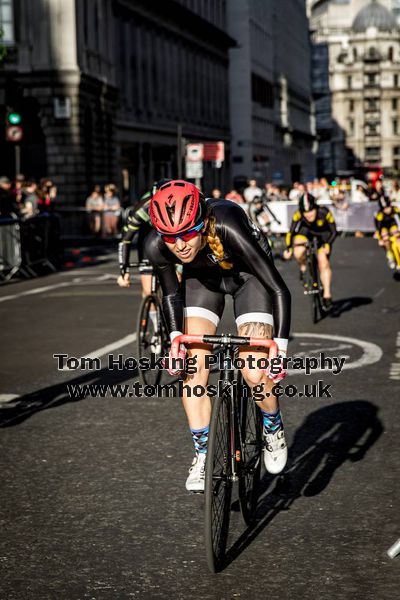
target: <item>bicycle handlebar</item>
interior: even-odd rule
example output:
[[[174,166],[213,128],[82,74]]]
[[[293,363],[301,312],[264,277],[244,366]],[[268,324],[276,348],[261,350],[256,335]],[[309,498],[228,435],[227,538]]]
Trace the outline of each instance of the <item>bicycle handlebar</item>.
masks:
[[[150,262],[147,260],[143,260],[141,261],[129,263],[129,267],[132,268],[137,268],[147,266],[151,266]]]
[[[171,344],[171,351],[173,354],[177,354],[181,343],[197,343],[208,344],[233,345],[240,346],[263,347],[269,349],[271,354],[269,358],[275,358],[278,354],[278,348],[276,342],[270,339],[236,336],[228,334],[216,335],[193,335],[183,334],[175,338]]]

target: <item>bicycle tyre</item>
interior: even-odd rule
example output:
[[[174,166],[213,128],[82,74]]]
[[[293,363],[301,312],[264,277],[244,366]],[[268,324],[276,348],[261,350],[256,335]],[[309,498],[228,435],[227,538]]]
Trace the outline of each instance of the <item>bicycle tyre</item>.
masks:
[[[229,393],[214,398],[211,418],[205,472],[205,544],[207,564],[209,569],[212,573],[218,572],[223,567],[229,531],[232,489],[232,469],[230,443],[231,429],[230,398]]]
[[[318,292],[312,294],[312,320],[315,325],[318,321],[322,318],[322,309],[321,288],[321,284],[319,276],[319,271],[317,261],[314,251],[310,257],[310,271],[311,289]]]
[[[169,346],[168,336],[163,317],[162,308],[159,299],[154,295],[147,295],[142,301],[139,313],[137,325],[137,338],[136,342],[138,358],[149,358],[151,354],[155,354],[156,359],[167,354]],[[163,371],[161,369],[151,370],[139,369],[139,378],[144,385],[156,385],[160,383]],[[149,316],[150,309],[153,304],[156,308],[157,316],[157,330],[155,331]],[[152,343],[154,335],[158,337],[158,344]]]
[[[242,394],[239,399],[238,403],[239,411],[239,421],[241,444],[241,453],[239,487],[239,499],[242,517],[246,525],[249,526],[254,522],[256,513],[259,490],[259,485],[261,473],[263,441],[263,421],[260,409],[248,392],[247,397]],[[242,383],[242,378],[239,374],[237,382]],[[241,389],[239,383],[237,389]]]

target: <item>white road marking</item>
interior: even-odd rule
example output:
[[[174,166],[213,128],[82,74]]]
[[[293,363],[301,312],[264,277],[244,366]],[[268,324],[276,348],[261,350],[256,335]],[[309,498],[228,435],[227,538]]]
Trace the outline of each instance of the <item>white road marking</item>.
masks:
[[[374,298],[378,298],[385,290],[385,288],[381,288],[374,296]]]
[[[19,395],[13,394],[0,394],[0,404],[3,403],[5,403],[15,399],[19,397]]]
[[[101,357],[109,354],[115,350],[123,347],[136,341],[137,337],[137,333],[133,333],[112,343],[97,349],[88,354],[84,354],[85,358],[91,358],[89,359],[97,358],[101,358]],[[62,371],[76,370],[67,367],[63,367]]]
[[[363,355],[357,360],[351,363],[346,362],[344,365],[343,370],[355,369],[366,366],[370,366],[381,359],[383,353],[380,347],[373,343],[353,338],[330,334],[308,333],[294,333],[293,338],[314,338],[332,340],[344,343],[355,345],[363,349]],[[295,374],[299,374],[299,370],[288,369],[287,373],[291,375]],[[320,369],[313,369],[313,373],[320,372],[327,372],[326,370]]]
[[[390,368],[389,378],[392,380],[400,381],[400,360],[398,361],[399,362],[392,362]],[[395,358],[400,359],[400,337],[400,332],[397,333],[396,344],[396,351]]]
[[[6,296],[0,297],[0,302],[3,302],[20,298],[26,296],[34,295],[61,288],[65,287],[72,286],[77,283],[82,283],[82,278],[76,276],[72,281],[62,282],[47,286],[36,288],[15,294]],[[104,281],[106,276],[102,275],[94,278],[99,281]],[[107,277],[109,280],[109,276],[107,273]],[[90,282],[93,283],[93,280]]]
[[[51,290],[59,288],[73,285],[73,282],[61,282],[61,283],[45,286],[39,288],[35,288],[27,291],[16,294],[0,297],[0,302],[4,302],[10,300],[16,299],[25,296],[33,295],[42,293]]]

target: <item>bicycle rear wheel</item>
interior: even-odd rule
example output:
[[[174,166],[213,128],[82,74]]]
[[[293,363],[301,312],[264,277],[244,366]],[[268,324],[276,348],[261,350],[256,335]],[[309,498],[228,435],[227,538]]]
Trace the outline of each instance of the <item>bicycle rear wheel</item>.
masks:
[[[220,570],[224,562],[229,530],[232,489],[232,469],[230,445],[231,430],[230,397],[228,393],[214,399],[208,443],[205,477],[205,543],[207,563],[210,571],[214,573]]]
[[[163,319],[162,309],[158,298],[154,295],[149,295],[143,299],[139,313],[137,328],[137,354],[139,358],[146,358],[150,360],[152,356],[157,359],[168,353],[168,334]],[[160,382],[163,371],[158,369],[139,369],[139,376],[144,385],[156,385]],[[154,321],[150,316],[150,311],[154,311]]]
[[[310,278],[309,289],[312,291],[311,296],[311,314],[313,323],[315,324],[319,321],[322,316],[322,301],[321,290],[322,288],[319,276],[319,273],[317,261],[315,254],[313,253],[309,258],[309,280]]]
[[[250,525],[254,521],[257,505],[262,459],[263,437],[262,439],[263,425],[261,411],[251,396],[249,389],[247,397],[242,394],[238,401],[241,444],[241,466],[239,484],[239,498],[242,516],[246,525]],[[242,383],[241,376],[237,379]]]

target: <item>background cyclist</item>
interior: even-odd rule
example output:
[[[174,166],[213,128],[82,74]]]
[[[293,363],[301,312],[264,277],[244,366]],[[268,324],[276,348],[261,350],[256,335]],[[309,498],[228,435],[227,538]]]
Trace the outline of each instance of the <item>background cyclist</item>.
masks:
[[[331,284],[332,278],[332,272],[330,262],[330,257],[332,246],[337,234],[336,226],[333,215],[326,207],[318,206],[313,194],[306,192],[300,196],[299,203],[299,209],[294,213],[290,229],[286,237],[287,248],[284,253],[284,259],[290,259],[293,254],[300,267],[300,277],[303,282],[303,275],[306,270],[306,250],[304,243],[310,241],[315,237],[318,245],[318,266],[320,273],[321,281],[323,288],[323,304],[326,311],[330,310],[332,306]]]

